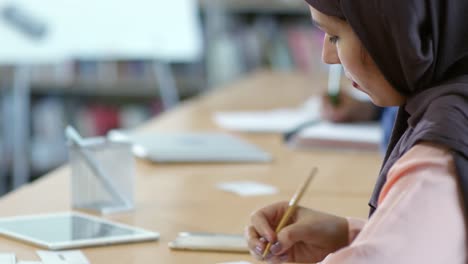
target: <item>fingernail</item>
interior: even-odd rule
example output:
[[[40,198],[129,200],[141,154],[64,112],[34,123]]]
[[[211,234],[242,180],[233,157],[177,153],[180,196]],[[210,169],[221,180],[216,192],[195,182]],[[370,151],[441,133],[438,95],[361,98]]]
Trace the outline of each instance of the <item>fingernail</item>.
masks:
[[[263,253],[263,248],[259,246],[257,246],[255,247],[255,251],[258,255],[262,255]]]
[[[266,238],[262,237],[258,240],[260,240],[260,242],[265,243],[267,242]]]
[[[274,254],[276,254],[280,252],[282,248],[280,243],[279,241],[275,243],[271,246],[271,247],[270,251]]]
[[[282,254],[284,255],[279,256],[279,260],[282,262],[284,262],[288,261],[288,257],[289,258],[287,254]]]
[[[262,250],[262,252],[265,246],[265,244],[260,242],[259,241],[256,245],[256,247]]]

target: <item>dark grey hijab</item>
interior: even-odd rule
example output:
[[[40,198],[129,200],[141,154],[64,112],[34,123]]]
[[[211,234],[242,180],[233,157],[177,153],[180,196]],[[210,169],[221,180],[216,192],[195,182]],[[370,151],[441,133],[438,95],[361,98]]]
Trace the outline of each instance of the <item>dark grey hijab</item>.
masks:
[[[306,0],[309,4],[322,13],[346,20],[356,33],[388,81],[401,93],[407,96],[408,100],[400,109],[383,165],[369,204],[371,208],[370,216],[375,211],[379,194],[386,181],[387,174],[391,166],[412,147],[419,142],[426,141],[444,145],[452,151],[454,159],[466,214],[468,206],[468,33],[468,23],[466,15],[468,14],[468,1],[463,0]]]

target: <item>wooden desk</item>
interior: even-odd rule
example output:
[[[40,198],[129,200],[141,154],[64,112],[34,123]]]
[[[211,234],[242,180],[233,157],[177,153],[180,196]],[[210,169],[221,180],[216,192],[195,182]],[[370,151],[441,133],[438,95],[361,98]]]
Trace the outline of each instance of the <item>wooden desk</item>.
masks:
[[[313,166],[319,166],[319,172],[301,204],[343,215],[366,217],[368,209],[367,203],[380,163],[379,153],[344,153],[328,151],[318,151],[300,152],[291,150],[282,144],[280,135],[264,135],[238,134],[273,154],[275,160],[269,164],[206,165],[157,165],[142,161],[137,162],[136,189],[136,211],[108,216],[106,218],[160,232],[161,241],[84,249],[86,255],[92,263],[157,263],[164,264],[177,263],[206,264],[240,260],[255,261],[249,255],[170,251],[166,244],[174,239],[179,231],[194,231],[242,233],[252,211],[265,205],[280,200],[288,200]],[[323,87],[323,81],[296,74],[275,74],[267,72],[259,72],[248,78],[185,103],[176,109],[146,124],[143,130],[188,131],[220,130],[212,123],[211,114],[216,110],[265,109],[281,106],[295,106],[314,93],[314,87]],[[38,180],[15,191],[0,199],[0,216],[62,211],[70,209],[69,178],[70,172],[68,167],[63,167]],[[217,183],[234,180],[252,180],[277,186],[280,191],[278,195],[244,198],[215,189]],[[36,260],[35,247],[1,237],[0,242],[0,251],[15,252],[21,260]]]

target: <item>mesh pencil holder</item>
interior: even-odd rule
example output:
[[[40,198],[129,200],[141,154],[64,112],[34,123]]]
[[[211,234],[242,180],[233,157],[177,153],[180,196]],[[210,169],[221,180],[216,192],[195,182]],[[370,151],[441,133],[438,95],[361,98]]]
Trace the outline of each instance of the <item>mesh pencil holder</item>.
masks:
[[[104,214],[132,210],[134,207],[134,178],[135,162],[131,150],[132,146],[130,142],[118,141],[110,141],[104,138],[90,138],[83,140],[83,146],[78,146],[73,144],[69,144],[70,163],[72,172],[71,181],[71,195],[72,207],[76,209],[88,210]]]

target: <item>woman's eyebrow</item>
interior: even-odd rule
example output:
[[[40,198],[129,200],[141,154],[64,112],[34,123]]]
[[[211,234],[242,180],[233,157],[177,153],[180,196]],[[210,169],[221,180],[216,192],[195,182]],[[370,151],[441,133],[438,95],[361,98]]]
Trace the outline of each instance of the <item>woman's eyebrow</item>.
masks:
[[[322,24],[316,20],[312,18],[312,23],[317,27],[321,29],[326,29],[326,27]]]

